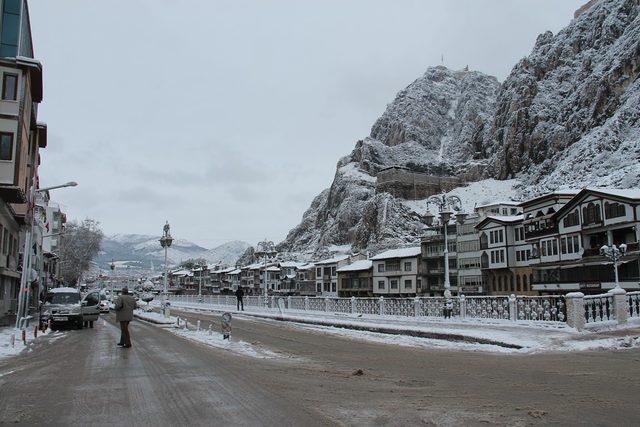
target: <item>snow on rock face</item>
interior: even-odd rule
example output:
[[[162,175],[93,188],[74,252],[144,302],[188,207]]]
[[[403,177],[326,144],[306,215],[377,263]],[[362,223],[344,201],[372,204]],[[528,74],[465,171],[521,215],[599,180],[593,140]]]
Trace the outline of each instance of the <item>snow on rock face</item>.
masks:
[[[376,194],[375,184],[377,171],[390,166],[404,166],[419,170],[429,170],[439,173],[464,172],[468,163],[484,158],[482,142],[488,129],[499,84],[495,78],[473,71],[453,71],[443,67],[433,67],[397,95],[395,99],[373,126],[370,137],[358,142],[350,155],[340,159],[332,186],[315,198],[299,225],[291,231],[284,242],[278,247],[280,251],[313,254],[319,249],[335,245],[353,244],[357,248],[375,249],[415,242],[423,227],[418,214],[387,193]]]
[[[640,101],[640,3],[636,0],[602,0],[593,4],[555,36],[550,31],[540,35],[531,54],[518,63],[502,86],[498,99],[493,128],[485,145],[489,151],[494,150],[493,164],[500,179],[522,173],[541,191],[562,187],[577,187],[585,185],[608,185],[628,187],[640,184],[640,169],[637,165],[640,154]]]
[[[393,165],[438,175],[458,175],[468,182],[481,180],[491,175],[499,179],[518,178],[520,195],[527,196],[557,189],[596,186],[627,188],[640,185],[640,24],[640,2],[636,0],[600,0],[580,9],[573,21],[555,36],[550,31],[540,35],[530,55],[519,62],[501,86],[495,78],[473,71],[454,71],[441,67],[430,67],[424,75],[400,92],[373,126],[370,136],[358,142],[351,154],[340,159],[332,186],[317,196],[299,224],[279,246],[279,250],[311,254],[331,245],[353,244],[355,248],[372,250],[416,242],[421,225],[418,215],[424,207],[375,191],[375,176],[382,169]],[[515,182],[509,181],[506,186],[497,185],[485,193],[501,198],[512,193]]]

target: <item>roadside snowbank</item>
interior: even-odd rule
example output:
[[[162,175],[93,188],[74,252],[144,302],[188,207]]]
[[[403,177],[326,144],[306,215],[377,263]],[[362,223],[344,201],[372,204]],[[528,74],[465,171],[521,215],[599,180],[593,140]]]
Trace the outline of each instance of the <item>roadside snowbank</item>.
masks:
[[[27,345],[24,344],[21,338],[21,331],[11,327],[0,328],[0,361],[4,359],[18,355],[24,350],[27,349],[31,351],[31,346],[36,338],[34,338],[32,329],[26,331]],[[39,332],[38,338],[45,336],[47,336],[50,343],[63,336],[64,332],[54,331],[49,329],[44,333]],[[11,337],[15,335],[15,339]]]
[[[420,319],[389,316],[374,318],[348,314],[324,313],[313,314],[300,312],[281,314],[276,311],[256,310],[238,312],[228,307],[207,304],[179,303],[174,302],[174,309],[198,312],[219,312],[228,311],[236,315],[263,318],[291,322],[297,326],[340,335],[355,339],[362,339],[393,344],[431,348],[496,352],[527,353],[558,351],[581,351],[605,348],[614,349],[623,349],[633,347],[640,347],[640,338],[637,329],[639,323],[634,320],[624,328],[615,331],[609,330],[595,332],[591,331],[578,332],[564,324],[554,322],[542,323],[516,323],[506,320],[474,319]]]
[[[286,357],[286,356],[271,351],[254,344],[234,339],[233,334],[229,340],[223,339],[222,334],[218,331],[214,331],[202,330],[198,331],[175,327],[177,328],[168,329],[173,333],[186,339],[200,343],[208,346],[225,350],[238,354],[250,357],[262,359],[274,359]]]

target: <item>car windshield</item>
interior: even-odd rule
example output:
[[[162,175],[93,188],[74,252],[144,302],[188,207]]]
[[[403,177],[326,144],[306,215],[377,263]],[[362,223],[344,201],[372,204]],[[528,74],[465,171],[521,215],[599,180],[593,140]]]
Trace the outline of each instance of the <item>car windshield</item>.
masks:
[[[80,302],[80,295],[77,293],[49,293],[47,296],[45,301],[52,304],[74,304]]]

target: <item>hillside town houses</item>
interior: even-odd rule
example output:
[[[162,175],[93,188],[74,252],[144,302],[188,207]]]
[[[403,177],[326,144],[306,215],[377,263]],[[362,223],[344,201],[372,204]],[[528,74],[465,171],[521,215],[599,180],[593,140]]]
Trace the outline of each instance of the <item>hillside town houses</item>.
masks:
[[[640,289],[640,251],[639,244],[640,190],[585,189],[547,193],[521,202],[499,201],[478,206],[470,213],[459,212],[446,224],[449,282],[453,293],[471,295],[532,295],[561,294],[576,291],[592,294],[612,289],[615,285],[614,270],[611,263],[599,252],[603,245],[626,245],[627,251],[619,268],[619,279],[622,287],[629,290]],[[445,289],[444,240],[445,227],[441,223],[427,226],[419,245],[386,250],[375,254],[338,254],[314,261],[281,261],[276,257],[246,265],[197,267],[192,270],[178,269],[170,273],[171,291],[176,293],[231,294],[241,286],[247,295],[265,295],[280,296],[297,295],[315,297],[405,297],[443,295]],[[206,275],[199,290],[197,280],[201,272]]]
[[[0,326],[14,321],[17,313],[26,237],[30,234],[29,263],[25,277],[28,285],[24,294],[26,308],[34,307],[44,289],[59,284],[59,251],[62,241],[66,216],[51,199],[47,191],[39,191],[39,168],[41,161],[40,150],[47,147],[47,124],[38,121],[38,106],[43,100],[43,66],[34,56],[28,5],[26,0],[4,0],[2,6],[0,44],[0,78],[2,82],[0,97]]]

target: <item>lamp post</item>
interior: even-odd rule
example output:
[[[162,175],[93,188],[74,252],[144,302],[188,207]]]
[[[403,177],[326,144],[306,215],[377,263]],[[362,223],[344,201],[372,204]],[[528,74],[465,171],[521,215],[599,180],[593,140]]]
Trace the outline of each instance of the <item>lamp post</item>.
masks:
[[[618,267],[621,263],[620,261],[623,256],[627,253],[627,245],[623,243],[618,246],[614,245],[609,246],[605,245],[600,248],[600,255],[604,256],[609,259],[612,263],[614,268],[615,278],[615,287],[613,291],[615,293],[623,293],[624,291],[620,286],[619,282]]]
[[[168,258],[168,249],[171,245],[173,240],[170,233],[170,226],[167,220],[163,228],[163,234],[160,240],[161,247],[164,249],[164,268],[165,270],[163,286],[163,307],[165,307],[168,299],[168,290],[167,286],[168,268],[167,262]],[[166,316],[166,309],[162,309],[165,313]]]
[[[204,272],[204,270],[203,261],[201,260],[199,264],[200,269],[199,274],[199,284],[198,295],[198,299],[201,303],[202,299],[202,280]]]
[[[258,243],[256,253],[255,251],[256,256],[260,257],[264,257],[264,289],[263,293],[266,306],[267,296],[267,267],[268,259],[276,255],[277,254],[274,243],[265,239],[263,242]]]
[[[27,315],[30,295],[30,287],[28,283],[31,272],[31,265],[32,259],[31,255],[33,242],[32,240],[35,224],[35,212],[36,194],[55,189],[78,186],[77,182],[72,181],[64,184],[36,189],[32,186],[30,186],[27,203],[28,208],[27,213],[29,227],[26,232],[24,245],[22,269],[20,281],[20,288],[18,296],[18,304],[16,316],[16,328],[20,328],[24,319]]]
[[[110,297],[112,301],[114,300],[113,296],[114,288],[113,284],[115,275],[115,270],[116,266],[113,258],[112,261],[110,265],[111,274],[110,275]]]
[[[427,203],[437,205],[443,229],[444,239],[444,296],[448,304],[451,297],[451,288],[449,276],[449,262],[448,239],[448,224],[453,213],[450,209],[457,211],[459,211],[461,207],[461,200],[456,196],[447,196],[444,192],[443,194],[430,196]],[[425,216],[426,221],[429,226],[433,223],[434,216],[428,212]]]

